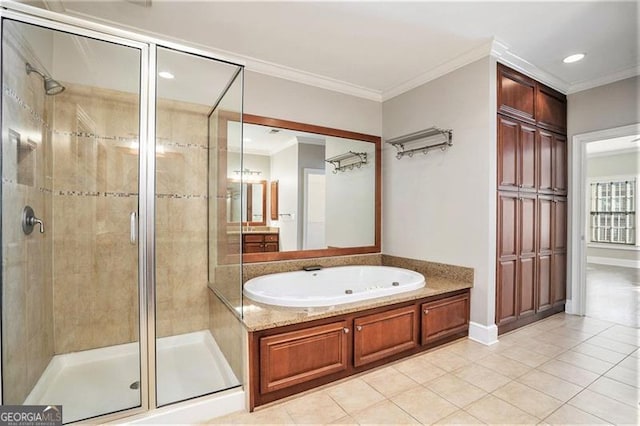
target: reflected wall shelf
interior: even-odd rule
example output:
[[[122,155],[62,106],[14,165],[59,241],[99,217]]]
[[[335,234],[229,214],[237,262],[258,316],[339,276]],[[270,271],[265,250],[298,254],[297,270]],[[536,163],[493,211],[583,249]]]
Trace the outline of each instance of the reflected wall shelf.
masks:
[[[368,163],[367,152],[360,152],[348,151],[346,153],[329,158],[325,160],[328,163],[332,164],[334,167],[333,173],[337,173],[339,171],[353,170],[355,167],[360,168],[364,164]]]
[[[421,152],[426,155],[430,150],[439,149],[443,151],[452,146],[452,129],[442,129],[435,127],[430,128],[402,136],[387,140],[386,143],[394,146],[397,150],[396,158],[400,159],[406,155],[412,157],[414,153]],[[432,143],[435,137],[443,140],[440,142]]]

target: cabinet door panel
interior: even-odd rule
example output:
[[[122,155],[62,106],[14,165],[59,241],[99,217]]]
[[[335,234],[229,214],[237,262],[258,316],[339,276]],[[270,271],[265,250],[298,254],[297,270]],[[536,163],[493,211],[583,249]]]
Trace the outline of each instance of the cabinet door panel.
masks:
[[[243,247],[243,252],[246,253],[257,253],[264,252],[264,244],[262,243],[245,243]]]
[[[400,308],[389,311],[357,318],[354,321],[354,363],[356,367],[370,363],[413,348],[418,347],[418,325],[416,307],[412,306]]]
[[[522,191],[535,191],[536,189],[537,159],[535,146],[536,144],[536,128],[522,124],[519,131],[519,152],[520,156],[519,163],[519,186]]]
[[[516,273],[516,267],[517,259],[504,261],[498,261],[497,280],[497,296],[496,323],[499,325],[512,321],[516,319],[516,308],[517,304],[516,299],[517,296],[516,287],[517,278]]]
[[[291,386],[345,370],[348,364],[348,338],[350,334],[343,332],[347,325],[346,320],[333,323],[266,337],[260,338],[260,387],[261,393],[266,393]]]
[[[426,303],[421,305],[422,317],[422,336],[421,343],[424,345],[455,334],[467,330],[469,321],[469,294],[462,295],[433,302]]]
[[[566,227],[567,221],[567,202],[566,198],[556,197],[553,201],[553,207],[554,233],[553,240],[554,240],[553,247],[554,251],[565,251],[567,246],[567,231]]]
[[[541,254],[550,254],[552,250],[552,235],[553,213],[554,208],[553,197],[549,196],[538,196],[538,252]]]
[[[536,218],[537,214],[536,209],[536,196],[519,196],[519,229],[520,233],[519,240],[519,255],[530,256],[534,256],[536,252]]]
[[[534,103],[535,105],[535,81],[519,73],[499,64],[498,67],[498,111],[525,120],[533,120],[535,112]]]
[[[551,284],[552,286],[551,265],[551,254],[541,255],[538,257],[537,268],[538,306],[537,311],[543,311],[550,308],[552,303],[552,291]]]
[[[500,116],[498,118],[498,189],[509,189],[513,190],[518,188],[519,180],[518,171],[519,153],[518,155],[519,145],[518,139],[519,133],[519,126],[517,122]]]
[[[498,196],[498,257],[502,258],[506,256],[517,256],[518,216],[518,195],[513,193],[506,193],[500,192]]]
[[[552,257],[552,287],[553,291],[552,298],[553,305],[557,304],[564,303],[566,296],[566,253],[554,253]]]
[[[538,126],[540,126],[558,132],[562,132],[566,131],[566,98],[558,92],[542,85],[538,84],[536,100],[536,111],[535,113]]]
[[[553,148],[554,150],[553,135],[550,133],[542,130],[538,132],[538,161],[537,165],[538,173],[538,190],[543,193],[553,193],[553,180],[552,176],[553,172]]]
[[[567,195],[567,141],[564,136],[554,135],[553,140],[553,173],[552,177],[553,181],[553,190],[555,194],[562,195]]]
[[[533,314],[535,309],[535,257],[528,257],[524,258],[520,258],[518,270],[520,291],[519,292],[519,297],[518,316],[521,317],[529,314]]]

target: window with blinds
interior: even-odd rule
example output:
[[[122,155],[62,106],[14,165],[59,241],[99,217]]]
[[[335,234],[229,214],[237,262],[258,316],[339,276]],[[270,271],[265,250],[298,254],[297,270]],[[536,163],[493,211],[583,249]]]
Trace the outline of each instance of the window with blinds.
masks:
[[[635,241],[636,181],[635,179],[623,181],[595,182],[591,184],[591,241],[593,242],[634,245]]]

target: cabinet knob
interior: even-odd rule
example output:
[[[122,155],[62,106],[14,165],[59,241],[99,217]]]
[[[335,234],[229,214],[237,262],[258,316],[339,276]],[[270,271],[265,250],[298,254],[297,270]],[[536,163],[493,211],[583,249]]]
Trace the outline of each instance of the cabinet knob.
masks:
[[[343,332],[346,334],[348,334],[350,330],[348,329],[350,328],[345,328],[347,327],[343,328]]]
[[[424,311],[423,311],[425,315],[429,313],[429,310],[428,309],[424,309]]]
[[[358,325],[357,327],[356,325],[356,330],[359,331],[363,330],[362,329],[362,326]]]

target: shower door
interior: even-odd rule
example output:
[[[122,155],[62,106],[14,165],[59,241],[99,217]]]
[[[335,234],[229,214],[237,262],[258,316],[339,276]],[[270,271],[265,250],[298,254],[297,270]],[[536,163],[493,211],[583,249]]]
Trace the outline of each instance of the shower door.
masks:
[[[2,335],[2,404],[29,404],[62,405],[64,423],[144,406],[141,357],[138,221],[140,174],[139,144],[146,91],[141,89],[141,71],[145,56],[145,46],[113,37],[79,30],[58,23],[55,30],[37,25],[42,22],[33,17],[28,23],[2,17],[2,144],[1,157]]]

